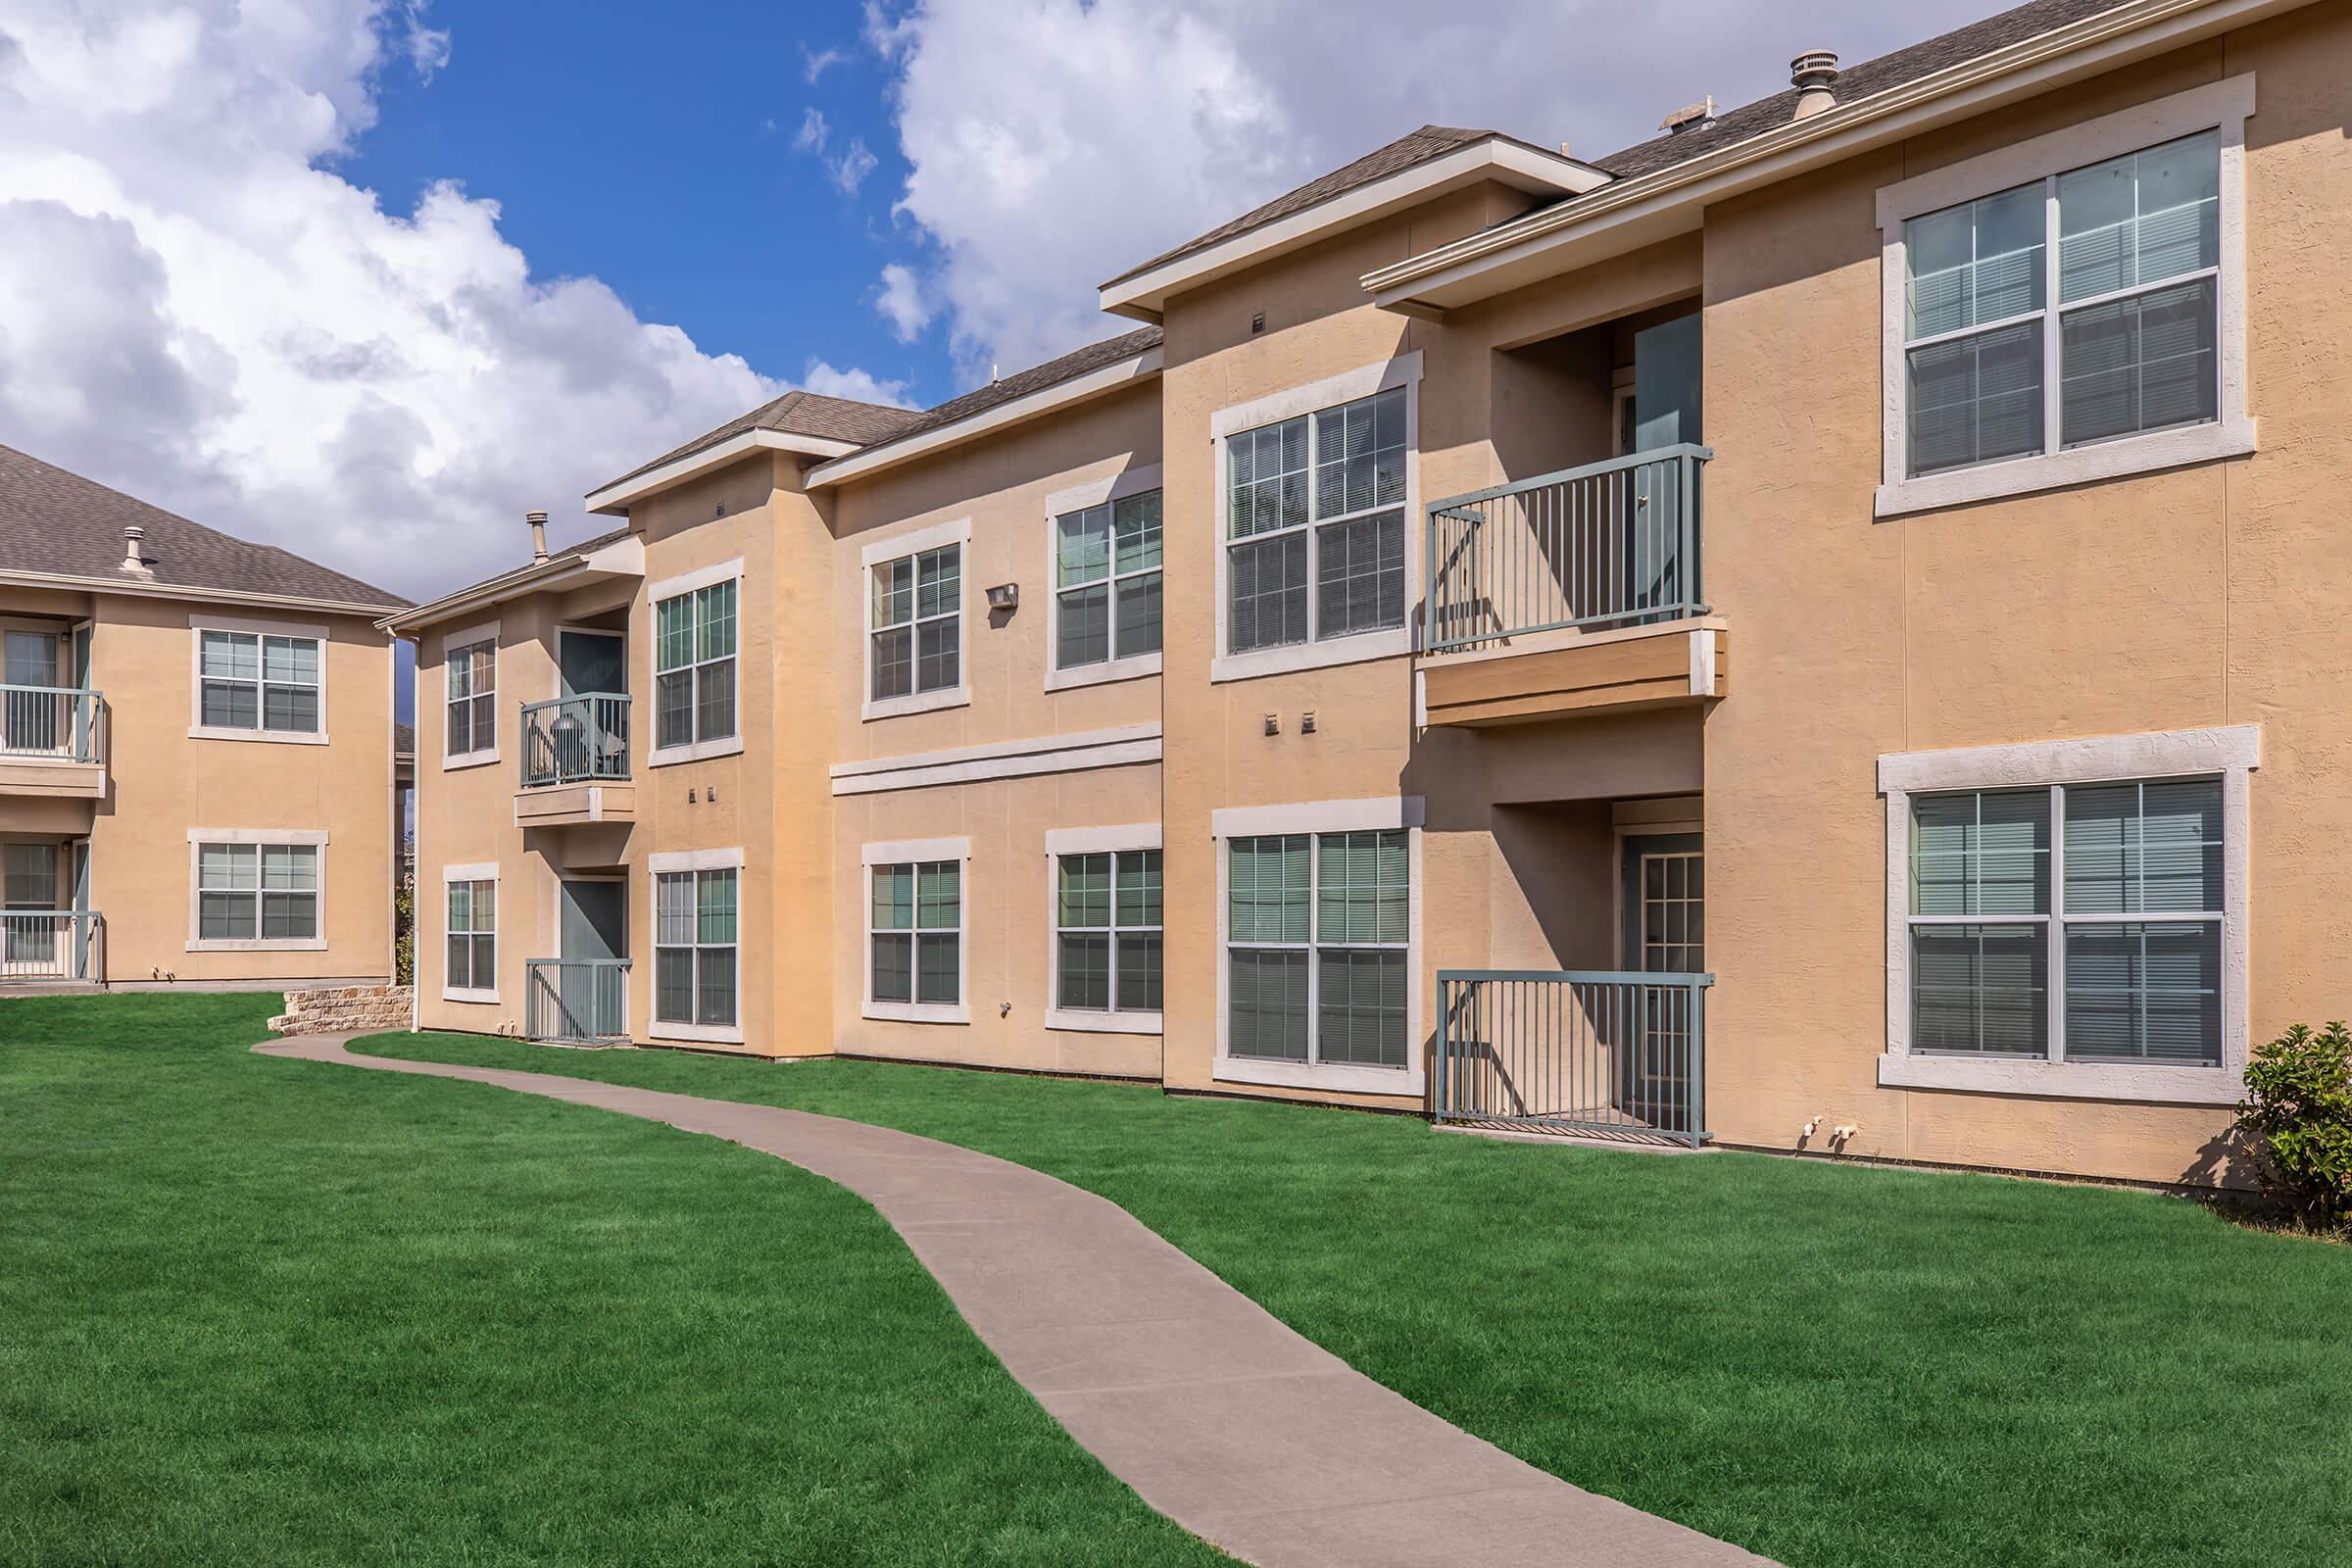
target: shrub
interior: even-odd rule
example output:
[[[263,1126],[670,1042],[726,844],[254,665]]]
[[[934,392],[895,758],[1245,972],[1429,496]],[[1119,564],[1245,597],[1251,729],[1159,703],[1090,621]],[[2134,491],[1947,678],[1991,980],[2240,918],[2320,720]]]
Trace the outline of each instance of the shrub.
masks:
[[[2246,1072],[2247,1100],[2238,1106],[2237,1126],[2262,1155],[2264,1190],[2309,1228],[2331,1229],[2352,1219],[2352,1034],[2340,1020],[2317,1032],[2300,1022],[2254,1052]]]

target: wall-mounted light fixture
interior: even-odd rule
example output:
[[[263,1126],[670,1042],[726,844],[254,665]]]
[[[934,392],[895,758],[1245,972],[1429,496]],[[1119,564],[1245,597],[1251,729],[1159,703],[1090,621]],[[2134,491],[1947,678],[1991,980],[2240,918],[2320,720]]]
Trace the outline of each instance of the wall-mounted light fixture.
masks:
[[[1004,583],[987,588],[986,596],[989,609],[993,612],[1011,611],[1017,607],[1019,600],[1018,583]]]

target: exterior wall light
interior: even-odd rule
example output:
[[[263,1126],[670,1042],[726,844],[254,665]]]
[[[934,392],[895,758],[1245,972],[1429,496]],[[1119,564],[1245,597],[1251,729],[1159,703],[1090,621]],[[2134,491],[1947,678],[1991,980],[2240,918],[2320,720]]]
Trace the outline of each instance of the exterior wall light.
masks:
[[[993,612],[1010,611],[1018,607],[1019,592],[1017,583],[1005,583],[989,587],[986,591],[988,607]]]

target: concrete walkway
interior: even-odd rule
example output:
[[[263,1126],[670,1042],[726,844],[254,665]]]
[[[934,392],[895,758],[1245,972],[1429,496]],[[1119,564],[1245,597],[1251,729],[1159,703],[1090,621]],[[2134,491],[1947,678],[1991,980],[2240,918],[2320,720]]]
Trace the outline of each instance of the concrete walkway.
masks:
[[[537,1073],[387,1059],[346,1053],[344,1036],[304,1036],[256,1046],[261,1054],[477,1082],[644,1117],[771,1153],[851,1189],[887,1218],[1002,1362],[1068,1432],[1155,1509],[1229,1552],[1267,1568],[1379,1568],[1383,1565],[1551,1565],[1555,1568],[1724,1568],[1768,1560],[1556,1479],[1444,1422],[1296,1334],[1108,1200],[1026,1167],[905,1133],[795,1110],[715,1101]]]

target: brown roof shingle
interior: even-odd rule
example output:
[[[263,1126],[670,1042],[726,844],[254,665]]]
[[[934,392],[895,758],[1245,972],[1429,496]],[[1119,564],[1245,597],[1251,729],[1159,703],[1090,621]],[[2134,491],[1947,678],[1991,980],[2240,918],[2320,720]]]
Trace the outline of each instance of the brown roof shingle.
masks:
[[[721,443],[747,431],[760,429],[866,445],[890,438],[923,416],[920,412],[818,395],[795,389],[631,470],[610,483],[621,483]]]
[[[998,380],[922,413],[912,423],[887,440],[872,443],[872,447],[884,447],[971,416],[1159,347],[1164,337],[1159,326],[1145,326],[1084,347]]]
[[[409,601],[279,548],[235,538],[8,447],[0,445],[0,569],[336,602],[378,612],[405,608]],[[136,577],[123,570],[126,525],[143,528],[142,551],[150,572]]]

